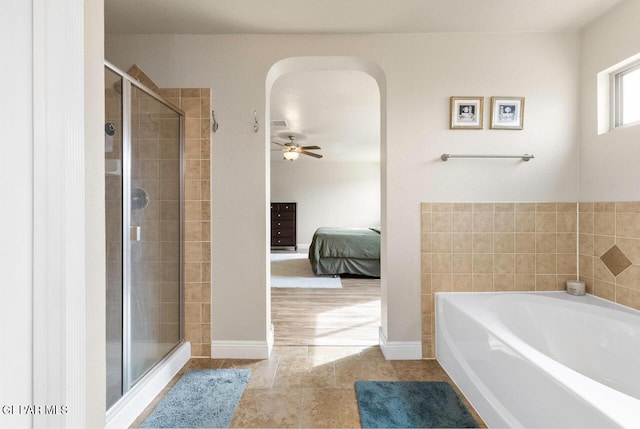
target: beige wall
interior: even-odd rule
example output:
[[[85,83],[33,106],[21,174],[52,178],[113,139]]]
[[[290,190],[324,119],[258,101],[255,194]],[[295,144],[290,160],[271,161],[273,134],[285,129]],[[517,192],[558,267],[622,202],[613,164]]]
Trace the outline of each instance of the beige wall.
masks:
[[[579,202],[579,218],[573,234],[578,233],[578,267],[571,267],[568,259],[575,259],[577,254],[568,252],[571,243],[569,234],[562,241],[557,230],[556,251],[565,248],[566,254],[556,253],[556,289],[563,289],[562,279],[570,275],[585,281],[588,293],[635,308],[640,308],[640,203],[636,202],[640,196],[638,184],[640,180],[637,164],[640,148],[637,144],[640,133],[640,127],[636,126],[613,132],[598,134],[598,105],[607,102],[598,86],[598,73],[640,52],[640,28],[637,24],[637,18],[640,13],[640,1],[630,0],[623,2],[584,28],[581,33],[580,94],[581,98],[580,149],[577,154],[579,169]],[[433,294],[440,286],[433,287],[432,271],[433,263],[433,252],[428,223],[431,214],[428,203],[423,206],[423,262],[423,357],[433,357]],[[549,274],[538,273],[538,262],[551,262],[552,255],[539,255],[536,247],[536,274],[519,274],[517,263],[514,284],[497,282],[504,277],[494,273],[492,290],[520,290],[544,290],[553,289]],[[452,273],[451,291],[462,290],[482,290],[471,275],[471,284],[468,279],[461,290],[453,278],[465,276]],[[531,260],[531,256],[519,255],[517,243],[515,258]],[[504,257],[494,253],[494,272],[499,266],[495,261]],[[567,216],[558,211],[556,219]],[[488,281],[485,288],[491,290]],[[454,264],[452,270],[458,269]]]
[[[565,280],[576,278],[577,264],[577,203],[426,203],[421,204],[422,327],[423,358],[435,358],[434,342],[435,331],[434,292],[536,291],[560,290],[565,288]]]
[[[624,60],[640,53],[640,27],[637,20],[640,15],[640,0],[625,0],[582,30],[581,37],[581,64],[579,77],[581,87],[580,134],[581,132],[579,159],[580,173],[580,202],[618,201],[640,201],[640,171],[637,166],[637,161],[640,157],[640,125],[598,134],[598,123],[603,120],[607,123],[608,94],[598,87],[598,74]],[[603,81],[605,91],[609,80],[605,74]],[[601,115],[597,114],[600,105]]]
[[[433,293],[440,291],[537,290],[564,289],[564,280],[577,276],[575,245],[579,245],[579,276],[587,284],[587,291],[603,298],[640,309],[640,228],[640,205],[634,202],[579,203],[579,222],[576,226],[576,203],[515,205],[515,238],[498,231],[505,228],[504,220],[508,218],[507,229],[511,229],[512,214],[502,212],[511,204],[494,203],[494,230],[487,234],[466,231],[477,227],[475,209],[489,209],[488,205],[426,203],[422,205],[422,253],[423,357],[433,357]],[[582,145],[580,153],[580,200],[617,196],[634,199],[638,198],[637,137],[639,126],[597,136],[597,99],[596,76],[598,72],[640,51],[640,33],[634,19],[640,11],[640,1],[626,1],[584,29],[582,36],[583,115],[582,126]],[[536,222],[528,222],[529,232],[521,230],[526,225],[518,220],[534,217]],[[528,206],[536,208],[530,213],[517,213]],[[621,251],[606,258],[614,245]],[[489,251],[490,235],[493,240],[493,252]],[[556,231],[551,230],[554,216],[556,220]]]
[[[250,211],[236,219],[247,233],[240,235],[222,233],[212,252],[218,256],[216,280],[221,301],[237,303],[246,337],[234,331],[233,314],[221,334],[222,338],[257,339],[265,330],[251,313],[262,319],[264,273],[261,266],[266,258],[260,253],[264,211],[260,193],[265,153],[254,152],[241,157],[234,151],[238,144],[258,148],[265,140],[250,131],[251,112],[264,103],[264,77],[270,66],[280,59],[298,55],[361,55],[379,64],[387,76],[388,147],[386,176],[389,199],[382,211],[387,213],[391,272],[388,281],[390,339],[411,340],[424,331],[416,321],[412,300],[420,293],[420,223],[412,217],[421,201],[576,201],[637,200],[636,135],[640,126],[599,136],[596,127],[596,74],[640,50],[639,31],[632,17],[638,16],[639,1],[626,1],[582,30],[581,34],[475,35],[471,43],[466,35],[437,35],[215,36],[155,36],[109,35],[107,42],[107,57],[116,63],[136,60],[166,84],[197,84],[214,88],[216,109],[221,125],[218,168],[213,169],[220,179],[212,190],[221,210]],[[448,97],[452,95],[520,95],[526,98],[524,131],[448,131]],[[442,152],[472,153],[481,152],[533,152],[537,158],[529,163],[512,163],[501,161],[437,161]],[[252,263],[234,264],[226,255],[245,254]],[[221,212],[214,213],[222,229],[231,218]],[[255,268],[242,272],[247,265]]]
[[[106,52],[107,60],[125,67],[135,62],[151,74],[160,86],[187,86],[210,87],[214,96],[212,100],[220,126],[212,152],[213,241],[212,250],[213,340],[228,341],[265,341],[267,333],[267,263],[268,143],[265,123],[267,106],[266,77],[272,66],[282,59],[299,56],[344,56],[364,58],[378,65],[385,72],[386,94],[384,132],[387,141],[383,156],[386,204],[382,207],[384,243],[388,248],[383,265],[388,267],[383,283],[383,314],[388,326],[383,326],[389,342],[421,340],[420,282],[420,222],[416,214],[421,201],[575,201],[577,194],[577,147],[579,39],[577,33],[527,34],[409,34],[348,35],[107,35]],[[449,131],[449,97],[455,95],[510,95],[526,97],[524,131]],[[528,164],[501,161],[439,161],[442,152],[532,152],[537,158]],[[262,131],[253,132],[253,111],[257,111]]]

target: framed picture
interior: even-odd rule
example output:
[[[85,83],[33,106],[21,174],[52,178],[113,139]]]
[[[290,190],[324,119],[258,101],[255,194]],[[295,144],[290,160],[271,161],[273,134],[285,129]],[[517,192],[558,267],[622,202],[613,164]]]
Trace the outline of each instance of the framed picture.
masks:
[[[523,130],[524,106],[524,97],[491,97],[491,115],[490,128],[493,129],[519,130]]]
[[[450,97],[450,129],[483,129],[483,113],[484,97]]]

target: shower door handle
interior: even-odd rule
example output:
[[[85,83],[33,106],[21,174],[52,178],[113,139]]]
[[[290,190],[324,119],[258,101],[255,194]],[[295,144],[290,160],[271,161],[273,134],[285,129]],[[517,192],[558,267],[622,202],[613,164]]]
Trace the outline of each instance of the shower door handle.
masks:
[[[130,240],[133,241],[141,241],[141,227],[139,226],[133,226],[131,227],[130,228]]]

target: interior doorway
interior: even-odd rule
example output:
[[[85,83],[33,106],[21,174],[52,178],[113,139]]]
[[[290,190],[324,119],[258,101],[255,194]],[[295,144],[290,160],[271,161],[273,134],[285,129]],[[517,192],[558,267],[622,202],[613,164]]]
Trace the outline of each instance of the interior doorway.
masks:
[[[382,117],[381,92],[377,80],[365,71],[347,67],[328,70],[312,67],[280,74],[271,84],[268,98],[270,123],[269,148],[271,210],[282,205],[293,206],[294,241],[289,240],[290,231],[272,229],[270,292],[269,308],[277,345],[369,346],[378,344],[382,313],[380,259],[377,273],[354,271],[333,275],[314,271],[308,257],[309,247],[319,227],[370,229],[382,239],[384,166],[381,162],[382,145],[381,126]],[[287,156],[293,147],[300,153],[292,160]],[[291,224],[290,214],[286,214],[287,220],[279,225]],[[284,234],[286,239],[278,239]]]

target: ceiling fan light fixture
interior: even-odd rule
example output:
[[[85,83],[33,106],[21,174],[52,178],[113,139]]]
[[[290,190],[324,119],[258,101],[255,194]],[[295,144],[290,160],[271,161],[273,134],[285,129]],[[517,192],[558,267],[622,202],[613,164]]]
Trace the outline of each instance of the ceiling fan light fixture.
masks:
[[[299,153],[294,151],[286,151],[288,152],[284,152],[284,159],[291,161],[298,159],[299,155]]]

